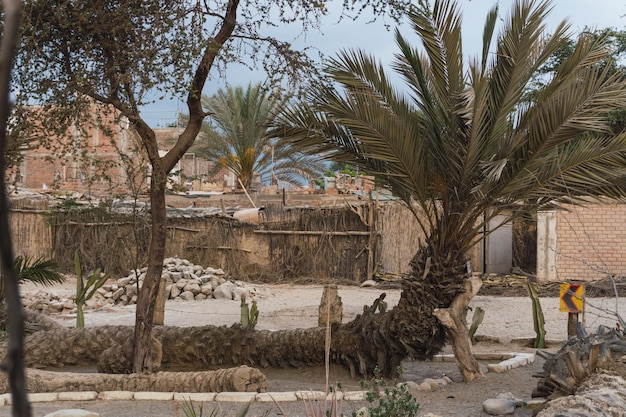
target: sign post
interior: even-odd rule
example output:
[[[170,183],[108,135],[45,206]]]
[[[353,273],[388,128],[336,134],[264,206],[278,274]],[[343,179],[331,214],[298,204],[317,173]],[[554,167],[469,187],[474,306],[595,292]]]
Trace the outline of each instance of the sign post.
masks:
[[[560,312],[569,312],[568,319],[568,337],[572,337],[577,335],[577,326],[579,315],[579,313],[583,311],[584,289],[583,284],[560,284]]]

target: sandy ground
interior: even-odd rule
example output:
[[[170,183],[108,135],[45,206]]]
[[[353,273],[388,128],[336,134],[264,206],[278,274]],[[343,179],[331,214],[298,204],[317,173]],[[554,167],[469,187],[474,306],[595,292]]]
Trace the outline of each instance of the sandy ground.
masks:
[[[405,366],[405,378],[420,381],[427,377],[437,378],[445,374],[456,382],[437,391],[417,394],[422,416],[431,413],[442,416],[483,416],[482,403],[485,399],[494,398],[498,393],[509,392],[524,400],[530,400],[532,390],[538,381],[532,375],[540,371],[543,361],[538,357],[534,364],[501,374],[486,373],[485,377],[468,384],[463,382],[454,363],[406,361]],[[475,352],[533,352],[534,350],[510,341],[534,336],[530,299],[524,297],[495,297],[477,296],[470,305],[474,308],[480,306],[485,312],[485,317],[476,334],[499,338],[499,343],[479,342],[474,347]],[[260,285],[258,303],[260,313],[257,329],[287,329],[316,326],[318,319],[318,308],[323,289],[322,285],[291,286],[285,285]],[[230,325],[239,321],[240,301],[226,301],[209,299],[200,301],[167,301],[165,324],[178,326],[215,325]],[[41,416],[62,408],[84,408],[104,416],[182,416],[173,402],[127,401],[113,402],[90,401],[86,402],[39,403],[34,405],[34,416]],[[300,389],[324,390],[324,368],[305,368],[307,369],[263,370],[268,378],[268,391],[290,391]],[[390,308],[397,303],[401,291],[341,286],[338,290],[344,306],[344,322],[349,321],[362,311],[364,305],[369,305],[384,291]],[[614,327],[616,320],[612,312],[620,308],[626,311],[626,299],[595,299],[588,300],[583,318],[585,327],[592,331],[602,324]],[[561,341],[567,338],[567,313],[560,312],[558,298],[542,298],[541,303],[546,321],[547,339]],[[135,306],[116,307],[86,311],[85,322],[88,327],[112,323],[134,325]],[[359,381],[351,379],[348,373],[340,367],[333,367],[330,381],[339,381],[348,389],[357,389]],[[282,415],[275,405],[255,404],[247,416],[267,416]],[[285,403],[286,414],[292,416],[306,415],[302,403]],[[233,415],[242,405],[222,404],[218,416]],[[48,290],[71,295],[74,287],[71,282]],[[74,326],[75,316],[51,316],[66,326]],[[343,410],[350,416],[350,410],[363,405],[343,403]],[[531,416],[531,410],[519,409],[515,416]],[[10,416],[9,407],[0,408],[0,416]],[[205,404],[205,413],[217,406]],[[23,291],[41,290],[41,288],[24,287]],[[481,363],[485,371],[487,363]]]

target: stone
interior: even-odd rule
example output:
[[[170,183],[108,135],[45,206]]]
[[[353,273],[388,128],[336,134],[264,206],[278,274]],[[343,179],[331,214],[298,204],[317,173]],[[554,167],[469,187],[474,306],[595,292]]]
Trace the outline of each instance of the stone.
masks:
[[[191,301],[195,299],[193,292],[189,291],[183,291],[179,296],[180,299],[187,301]]]
[[[274,401],[279,402],[290,402],[298,400],[295,392],[291,392],[286,392],[261,393],[255,395],[255,401],[262,402],[266,402],[273,403]]]
[[[509,399],[499,398],[494,399],[488,399],[484,401],[482,405],[483,409],[487,414],[492,415],[507,415],[514,414],[516,406],[514,401]]]
[[[407,381],[402,383],[403,384],[405,384],[407,388],[410,392],[413,392],[420,391],[418,382],[412,381]]]
[[[134,400],[161,401],[168,401],[173,400],[174,394],[173,392],[156,392],[144,391],[134,392]]]
[[[175,284],[179,289],[183,290],[185,286],[189,283],[189,280],[185,279],[179,279]]]
[[[203,294],[204,293],[200,293],[196,295],[195,295],[194,299],[197,300],[204,300],[208,298],[207,295]]]
[[[205,284],[209,282],[210,282],[213,277],[212,275],[205,274],[200,276],[199,275],[199,280],[203,283],[201,284]]]
[[[182,277],[182,273],[178,272],[170,272],[169,275],[171,280],[175,283],[181,279]]]
[[[174,393],[174,401],[181,401],[186,402],[190,401],[195,402],[211,402],[215,400],[216,393]]]
[[[135,394],[131,391],[104,391],[99,393],[98,398],[105,401],[132,400]]]
[[[427,391],[432,391],[432,385],[426,382],[422,382],[418,387],[418,391],[429,392]]]
[[[98,393],[94,391],[81,391],[77,392],[58,392],[58,401],[89,401],[97,399]]]
[[[232,300],[233,298],[232,284],[225,283],[225,284],[220,285],[216,288],[213,291],[213,298],[217,299],[228,300]]]
[[[220,402],[249,402],[254,400],[257,393],[253,392],[221,392],[216,394],[215,401]]]
[[[181,289],[177,287],[179,286],[173,285],[172,284],[172,288],[171,288],[169,297],[173,299],[179,296],[181,292]]]
[[[210,284],[206,284],[201,287],[201,293],[207,296],[207,297],[212,295],[213,291],[213,289],[211,285]]]
[[[91,412],[86,410],[80,409],[66,409],[64,410],[60,410],[46,415],[43,417],[99,417],[99,413]]]
[[[430,385],[432,390],[440,388],[439,387],[439,383],[435,380],[431,378],[425,378],[422,383],[425,383]]]
[[[122,278],[118,279],[117,283],[120,287],[124,287],[130,284],[132,279],[131,277],[124,277],[126,278]]]
[[[200,293],[201,291],[200,285],[197,284],[199,283],[193,282],[189,282],[188,284],[184,286],[183,291],[184,292],[189,292],[193,293],[194,296]]]
[[[364,401],[366,397],[366,392],[362,391],[347,391],[343,393],[343,400],[348,401]]]
[[[123,295],[125,291],[124,288],[118,288],[118,289],[114,291],[111,297],[113,300],[117,300]]]
[[[367,287],[376,287],[377,285],[376,281],[372,280],[367,280],[362,283],[361,283],[360,287],[366,288]]]

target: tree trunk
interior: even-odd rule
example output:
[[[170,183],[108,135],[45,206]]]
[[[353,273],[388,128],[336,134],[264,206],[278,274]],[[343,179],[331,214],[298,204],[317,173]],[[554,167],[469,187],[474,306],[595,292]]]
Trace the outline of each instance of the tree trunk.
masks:
[[[463,283],[466,290],[454,299],[449,308],[435,309],[434,314],[448,330],[456,362],[463,377],[466,383],[484,375],[483,374],[479,365],[473,356],[471,349],[471,340],[467,323],[467,315],[469,303],[478,292],[482,283],[479,278],[473,277]]]
[[[110,374],[92,373],[58,372],[30,369],[26,372],[26,380],[29,391],[41,393],[45,392],[102,391],[146,391],[171,392],[265,392],[267,388],[267,381],[265,376],[260,370],[244,366],[234,368],[221,369],[213,371],[187,372],[162,372],[150,374]],[[5,378],[0,378],[0,392],[5,393],[10,391]]]
[[[166,216],[165,193],[167,174],[163,169],[159,159],[151,158],[152,172],[150,187],[151,235],[148,257],[148,269],[137,298],[135,331],[133,340],[135,341],[133,367],[134,373],[148,373],[152,371],[151,347],[151,337],[156,303],[160,284],[166,245]]]

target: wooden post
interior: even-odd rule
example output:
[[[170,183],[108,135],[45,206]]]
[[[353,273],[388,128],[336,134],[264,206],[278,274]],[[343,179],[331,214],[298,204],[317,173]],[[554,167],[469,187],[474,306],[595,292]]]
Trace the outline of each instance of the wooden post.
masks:
[[[577,326],[579,315],[578,313],[568,313],[568,317],[567,330],[568,337],[576,337],[578,332],[577,331]]]
[[[374,258],[375,252],[376,224],[376,216],[377,204],[374,203],[372,196],[372,192],[370,190],[369,194],[368,205],[368,224],[369,230],[368,249],[367,272],[367,278],[368,280],[372,279],[375,272],[374,264],[376,263]]]
[[[331,325],[334,324],[342,324],[343,310],[341,297],[338,294],[338,286],[335,284],[325,284],[319,308],[318,325],[320,327],[326,327],[327,323]]]

